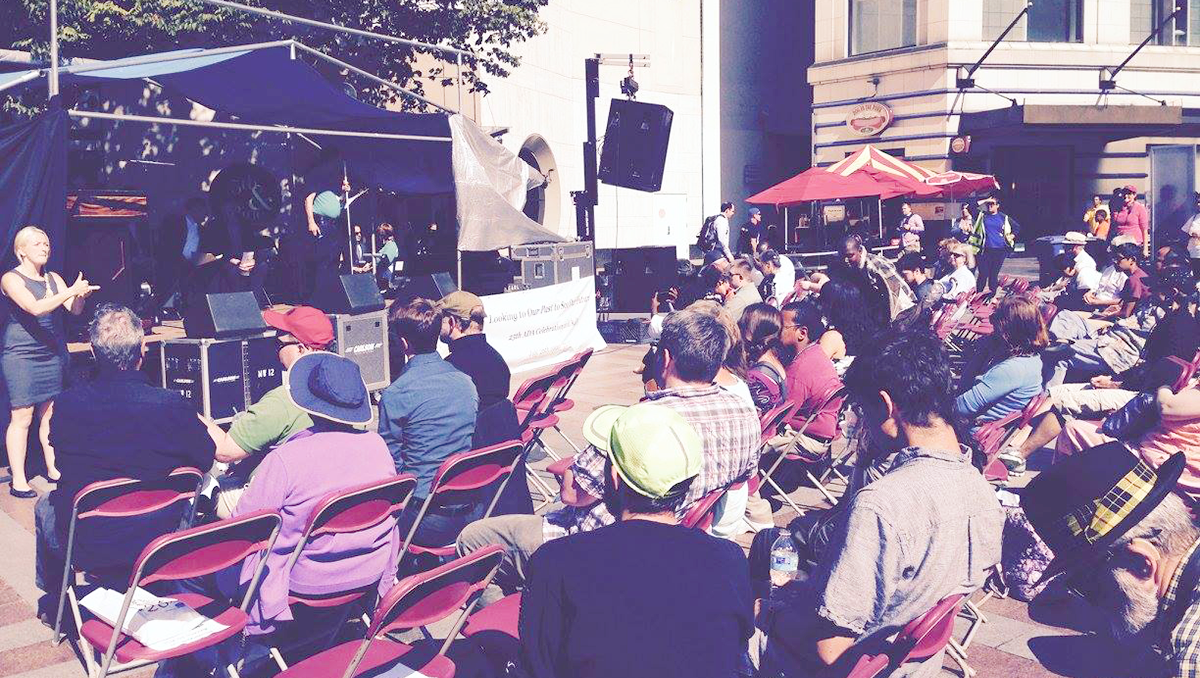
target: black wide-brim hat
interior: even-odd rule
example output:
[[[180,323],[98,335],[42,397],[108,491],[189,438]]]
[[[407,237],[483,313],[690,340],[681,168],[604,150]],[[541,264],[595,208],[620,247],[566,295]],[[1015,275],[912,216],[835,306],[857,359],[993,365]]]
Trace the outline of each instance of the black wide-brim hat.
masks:
[[[1109,442],[1070,456],[1055,464],[1029,483],[1022,493],[1021,506],[1034,530],[1054,553],[1054,557],[1042,577],[1043,581],[1062,573],[1077,569],[1101,557],[1110,546],[1148,515],[1175,487],[1186,466],[1185,454],[1177,453],[1168,458],[1156,471],[1122,442]]]
[[[314,416],[343,424],[360,425],[369,423],[372,417],[371,404],[367,388],[357,364],[348,359],[333,353],[317,351],[301,355],[284,374],[284,384],[290,399],[298,408]]]

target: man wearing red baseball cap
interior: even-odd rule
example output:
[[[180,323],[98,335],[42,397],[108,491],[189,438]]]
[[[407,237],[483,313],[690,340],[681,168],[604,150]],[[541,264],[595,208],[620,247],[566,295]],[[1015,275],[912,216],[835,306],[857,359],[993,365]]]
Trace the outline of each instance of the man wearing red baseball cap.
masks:
[[[217,445],[215,456],[218,462],[234,463],[266,452],[289,439],[293,435],[312,426],[313,422],[309,415],[292,403],[285,386],[280,386],[264,394],[262,398],[236,417],[227,433],[213,422],[207,421],[208,430]],[[297,306],[284,313],[268,310],[263,312],[263,320],[278,331],[276,338],[279,360],[286,371],[303,355],[326,349],[334,338],[332,323],[321,310],[306,306]],[[242,472],[234,465],[219,481],[222,491],[218,504],[218,516],[228,517],[249,478],[249,472]],[[239,465],[251,468],[257,464]]]

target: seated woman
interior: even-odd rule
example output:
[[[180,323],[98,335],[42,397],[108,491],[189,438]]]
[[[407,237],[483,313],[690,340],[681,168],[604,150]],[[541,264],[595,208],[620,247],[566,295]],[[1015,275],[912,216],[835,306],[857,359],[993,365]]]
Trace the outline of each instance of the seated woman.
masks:
[[[764,302],[748,306],[739,322],[748,368],[746,381],[760,415],[777,407],[787,399],[785,367],[787,349],[782,343],[781,336],[783,321],[781,311]]]
[[[831,280],[822,286],[817,300],[818,306],[826,320],[827,328],[820,338],[819,344],[831,360],[837,361],[847,357],[857,355],[859,349],[881,329],[868,313],[865,302],[859,289],[852,284],[836,280]]]
[[[1156,390],[1156,399],[1161,412],[1161,421],[1139,439],[1126,441],[1142,460],[1155,469],[1176,452],[1183,451],[1187,458],[1187,466],[1175,490],[1191,504],[1200,500],[1200,388],[1194,382],[1176,394],[1169,385]],[[1055,459],[1114,440],[1100,431],[1102,421],[1075,420],[1067,423],[1057,439]]]
[[[973,293],[976,288],[976,278],[968,266],[968,260],[971,250],[968,245],[954,241],[945,246],[945,265],[949,272],[937,281],[943,291],[942,298],[947,301],[954,301],[964,293]]]
[[[1021,410],[1043,390],[1043,363],[1039,353],[1049,344],[1048,334],[1037,303],[1025,297],[1010,296],[1001,301],[991,319],[1001,347],[999,359],[977,378],[971,388],[958,396],[955,402],[956,413],[978,426]]]

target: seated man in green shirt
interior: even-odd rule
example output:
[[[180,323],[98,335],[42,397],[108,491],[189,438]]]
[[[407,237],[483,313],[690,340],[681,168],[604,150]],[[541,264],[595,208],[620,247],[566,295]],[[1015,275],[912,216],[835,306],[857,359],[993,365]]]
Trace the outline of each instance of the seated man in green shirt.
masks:
[[[231,514],[253,470],[266,452],[313,425],[311,417],[292,403],[286,392],[286,386],[280,386],[264,394],[261,399],[235,418],[228,433],[211,421],[206,421],[208,431],[216,444],[215,458],[218,462],[237,465],[228,470],[221,481],[222,491],[217,504],[218,517],[226,518]],[[319,309],[299,305],[285,313],[268,310],[263,312],[264,322],[278,330],[279,359],[286,371],[301,356],[311,352],[324,350],[334,339],[333,327],[328,317]]]

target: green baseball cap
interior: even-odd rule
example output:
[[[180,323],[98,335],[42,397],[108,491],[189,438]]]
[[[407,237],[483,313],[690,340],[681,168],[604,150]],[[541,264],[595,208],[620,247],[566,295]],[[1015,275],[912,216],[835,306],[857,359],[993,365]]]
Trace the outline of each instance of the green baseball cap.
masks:
[[[583,436],[587,442],[599,450],[607,453],[609,449],[609,440],[614,424],[619,416],[627,410],[630,406],[610,404],[598,407],[588,416],[583,425]]]
[[[679,414],[673,410],[653,403],[640,403],[625,409],[613,424],[609,440],[609,456],[618,475],[630,488],[641,495],[656,499],[665,498],[675,485],[697,475],[701,469],[703,444],[696,430]]]

